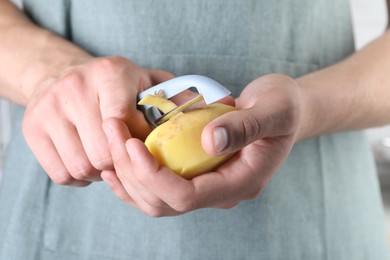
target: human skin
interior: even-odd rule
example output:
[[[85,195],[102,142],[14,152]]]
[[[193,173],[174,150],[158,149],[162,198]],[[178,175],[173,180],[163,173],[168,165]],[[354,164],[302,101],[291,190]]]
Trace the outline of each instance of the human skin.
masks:
[[[141,141],[150,130],[141,113],[136,110],[135,100],[138,92],[173,76],[166,72],[146,70],[123,58],[118,57],[96,58],[69,42],[33,24],[8,1],[0,0],[0,64],[8,64],[0,70],[0,95],[20,104],[25,105],[27,109],[23,123],[23,132],[30,147],[50,177],[59,184],[82,186],[101,178],[107,182],[118,197],[147,214],[155,217],[181,214],[195,209],[207,207],[230,208],[242,201],[259,195],[282,163],[295,143],[307,138],[333,132],[377,126],[390,123],[389,111],[390,107],[390,77],[386,74],[390,64],[390,36],[388,32],[365,48],[343,61],[328,68],[294,79],[285,75],[273,74],[260,77],[249,84],[235,101],[237,110],[220,117],[209,124],[203,131],[202,140],[205,151],[212,155],[239,151],[236,155],[214,171],[186,181],[166,168],[159,166]]]
[[[202,133],[203,148],[211,155],[216,155],[239,151],[236,156],[214,171],[197,177],[189,181],[176,176],[168,169],[158,165],[142,143],[131,135],[117,119],[109,119],[104,122],[104,128],[107,134],[116,171],[103,171],[102,176],[118,197],[149,215],[155,217],[175,215],[205,207],[230,208],[245,200],[257,197],[264,189],[274,174],[287,156],[294,143],[315,136],[341,131],[352,130],[384,125],[390,123],[390,78],[387,71],[390,66],[390,32],[386,31],[381,37],[350,57],[332,66],[301,77],[295,80],[283,75],[267,75],[255,80],[246,87],[236,102],[237,111],[221,116],[209,124]]]
[[[114,169],[106,138],[101,126],[104,119],[114,117],[123,121],[135,136],[142,139],[146,137],[150,129],[141,112],[136,109],[136,94],[151,86],[171,78],[172,74],[161,71],[154,71],[141,68],[125,58],[119,57],[96,58],[69,42],[46,30],[39,28],[32,23],[16,8],[8,1],[0,0],[0,64],[7,65],[0,68],[0,96],[27,107],[23,121],[23,133],[28,144],[42,166],[53,181],[62,185],[84,186],[93,181],[101,180],[100,174],[102,170]]]

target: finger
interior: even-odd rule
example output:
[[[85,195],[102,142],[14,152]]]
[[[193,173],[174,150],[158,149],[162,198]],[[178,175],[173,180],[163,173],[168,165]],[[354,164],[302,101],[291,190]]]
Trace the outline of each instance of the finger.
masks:
[[[241,201],[256,198],[272,177],[259,175],[259,168],[266,173],[274,164],[270,162],[269,155],[263,154],[262,147],[252,143],[243,149],[213,172],[205,174],[195,177],[192,181],[194,188],[194,193],[185,195],[192,198],[195,208],[203,208],[207,207],[218,208],[229,208],[235,206]]]
[[[99,106],[99,100],[94,87],[88,75],[90,69],[83,68],[76,71],[69,72],[58,81],[56,88],[61,90],[65,89],[61,94],[56,92],[56,102],[53,106],[58,106],[57,111],[53,110],[51,120],[56,122],[51,124],[57,131],[57,124],[61,127],[64,122],[59,121],[66,117],[77,129],[71,131],[78,135],[78,140],[75,139],[74,142],[81,142],[84,150],[94,168],[99,170],[108,169],[112,169],[112,163],[105,136],[101,128],[102,122]],[[100,180],[100,174],[95,174],[94,179]],[[58,135],[54,131],[51,136]],[[64,129],[68,130],[67,124]],[[68,138],[71,141],[75,138]],[[62,144],[61,140],[57,140]],[[49,131],[53,129],[46,129]],[[77,146],[77,149],[81,147]]]
[[[158,162],[155,160],[146,147],[140,140],[133,138],[127,141],[126,144],[127,151],[131,159],[132,167],[139,170],[133,173],[140,184],[144,186],[148,190],[154,193],[154,195],[172,209],[163,213],[173,215],[180,213],[189,211],[195,208],[195,205],[192,205],[192,200],[191,196],[185,196],[191,194],[194,189],[191,182],[177,175],[167,168],[159,166]]]
[[[125,146],[125,141],[131,137],[125,124],[119,120],[114,118],[111,118],[104,121],[104,129],[107,134],[109,141],[109,145],[118,178],[128,193],[136,202],[139,208],[149,213],[156,208],[163,208],[167,206],[151,192],[140,184],[134,175],[139,171],[143,171],[143,168],[134,168]]]
[[[151,79],[151,85],[153,86],[161,83],[171,79],[175,76],[174,75],[168,72],[161,70],[149,70],[150,75]]]
[[[127,139],[131,138],[131,135],[125,123],[120,120],[116,118],[107,118],[103,123],[103,129],[108,141],[109,147],[112,157],[114,165],[116,172],[119,176],[123,174],[126,170],[128,170],[131,163],[130,159],[127,154],[125,147],[125,143]]]
[[[33,151],[38,161],[42,167],[51,179],[54,182],[61,185],[68,185],[78,187],[82,187],[87,186],[91,183],[87,181],[75,180],[69,173],[50,138],[47,136],[36,134],[33,139],[26,136],[26,140]]]
[[[218,155],[231,152],[238,150],[252,142],[261,138],[293,135],[298,125],[299,115],[299,98],[297,90],[298,86],[295,81],[288,77],[277,75],[271,75],[266,77],[262,77],[255,80],[248,85],[241,94],[236,103],[237,111],[226,114],[216,119],[206,126],[202,134],[202,143],[206,152],[212,155]]]
[[[222,209],[230,209],[238,205],[241,202],[237,201],[239,202],[229,202],[214,206],[213,208]]]
[[[187,180],[175,174],[167,168],[159,166],[142,142],[134,138],[127,141],[126,146],[133,165],[133,167],[142,167],[143,171],[134,173],[142,184],[150,190],[170,207],[175,211],[167,211],[174,214],[184,213],[195,209],[208,207],[221,208],[228,208],[237,205],[239,201],[256,197],[270,180],[271,176],[258,176],[258,169],[264,169],[266,172],[277,164],[270,162],[268,154],[264,153],[262,146],[255,143],[250,145],[241,151],[224,164],[218,168],[216,172],[212,172],[198,176],[191,180]]]
[[[113,170],[113,164],[110,151],[109,151],[107,139],[105,134],[102,128],[102,121],[100,111],[91,112],[91,108],[81,108],[78,113],[76,119],[74,119],[74,123],[77,127],[76,131],[77,131],[79,141],[85,151],[85,153],[92,167],[97,170],[91,177],[95,180],[101,180],[99,172],[103,170]],[[89,111],[87,115],[87,111]]]
[[[202,144],[205,151],[211,155],[219,155],[234,152],[259,139],[269,137],[288,135],[294,132],[290,129],[291,123],[291,116],[286,104],[274,105],[278,103],[278,98],[268,98],[269,101],[259,102],[248,108],[244,109],[240,109],[223,115],[214,120],[203,129],[202,136]]]
[[[253,112],[249,109],[231,112],[223,115],[208,124],[204,129],[201,137],[202,145],[206,152],[212,155],[219,155],[236,151],[264,135],[262,126],[266,124],[256,113],[257,108],[252,108]]]
[[[168,205],[178,213],[185,213],[200,208],[205,208],[209,207],[218,208],[229,208],[237,205],[239,201],[248,198],[246,188],[252,186],[254,181],[253,170],[246,165],[245,159],[239,159],[234,157],[221,167],[222,172],[213,172],[198,176],[191,180],[187,180],[173,173],[169,169],[159,166],[147,150],[143,143],[135,139],[129,139],[126,146],[134,164],[141,161],[145,165],[144,169],[142,183],[151,190]],[[135,167],[140,167],[140,165],[135,165]]]
[[[78,180],[85,181],[96,181],[101,180],[100,176],[100,172],[92,165],[85,151],[80,139],[79,134],[73,124],[67,121],[58,120],[53,124],[55,127],[48,127],[48,133],[57,151],[69,173],[73,178]]]
[[[130,205],[134,207],[138,207],[136,203],[129,195],[118,178],[115,172],[116,171],[112,171],[108,170],[106,171],[102,171],[101,176],[102,179],[106,182],[117,197]]]
[[[151,86],[150,80],[146,75],[146,71],[141,69],[137,66],[126,59],[119,57],[110,57],[108,58],[100,59],[95,62],[94,66],[96,73],[103,75],[100,77],[95,77],[91,84],[97,87],[97,96],[99,100],[102,120],[113,117],[118,118],[125,122],[133,135],[143,139],[147,136],[151,129],[141,112],[137,110],[137,93]]]

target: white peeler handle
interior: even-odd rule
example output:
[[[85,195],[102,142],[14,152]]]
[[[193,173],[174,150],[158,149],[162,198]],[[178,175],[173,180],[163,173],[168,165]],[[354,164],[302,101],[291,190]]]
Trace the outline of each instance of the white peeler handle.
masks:
[[[140,100],[148,94],[152,94],[153,95],[160,90],[164,90],[164,97],[168,99],[183,91],[192,87],[196,88],[198,92],[202,95],[206,104],[209,104],[219,100],[231,94],[231,92],[219,83],[212,79],[205,76],[197,75],[187,75],[183,76],[180,76],[164,82],[154,86],[142,92],[138,96]]]

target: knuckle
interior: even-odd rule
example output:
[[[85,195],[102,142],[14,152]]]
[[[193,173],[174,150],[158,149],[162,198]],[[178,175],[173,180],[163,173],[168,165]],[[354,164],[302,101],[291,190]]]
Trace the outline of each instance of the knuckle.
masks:
[[[136,174],[136,178],[137,182],[141,184],[143,186],[148,186],[149,180],[149,176],[148,178],[147,174]]]
[[[137,114],[134,114],[134,109],[131,104],[131,102],[127,102],[129,103],[120,103],[114,104],[108,103],[100,104],[102,109],[107,117],[115,117],[120,119],[124,119],[129,118],[133,116],[134,117],[134,121],[138,122],[137,119],[140,118]],[[139,111],[135,112],[138,113],[138,112]]]
[[[159,209],[161,209],[165,207],[165,203],[159,199],[155,197],[146,197],[148,198],[144,198],[145,202],[152,208]]]
[[[182,213],[188,212],[194,209],[195,209],[194,203],[193,203],[191,199],[184,199],[184,198],[174,203],[172,203],[171,207],[176,211]]]
[[[35,110],[36,113],[44,112],[45,110],[45,113],[50,112],[56,112],[58,111],[59,103],[59,98],[56,94],[55,92],[49,92],[45,94],[37,105],[38,109]],[[36,115],[39,116],[39,115],[40,114]]]
[[[86,180],[90,179],[93,174],[96,170],[93,166],[87,163],[85,163],[82,165],[79,164],[75,165],[69,166],[70,175],[74,177],[75,179],[80,180]]]
[[[25,122],[28,122],[33,123],[38,121],[42,121],[43,114],[45,116],[51,115],[49,116],[58,116],[58,115],[61,110],[60,106],[59,97],[55,92],[56,91],[47,91],[39,97],[39,98],[32,106],[28,106],[24,118],[28,120]]]
[[[26,138],[30,136],[31,131],[34,127],[36,124],[36,120],[34,120],[33,116],[27,111],[24,116],[22,122],[22,131],[24,135]]]
[[[57,104],[65,104],[68,102],[74,103],[74,100],[78,101],[79,104],[83,104],[81,103],[86,101],[84,99],[86,91],[88,91],[86,82],[83,73],[79,71],[69,71],[59,79],[53,91],[56,96],[60,97],[60,102],[57,102]]]
[[[32,132],[39,131],[39,129],[47,129],[58,119],[63,117],[61,112],[62,110],[59,103],[59,98],[54,92],[46,93],[39,98],[39,100],[30,106],[28,106],[24,115],[22,123],[22,128],[23,132],[27,134]]]
[[[108,170],[112,168],[113,167],[113,163],[110,155],[106,155],[108,156],[99,156],[95,158],[91,159],[91,163],[94,168],[102,171],[103,170]]]
[[[73,181],[73,180],[72,176],[67,173],[63,174],[51,175],[49,175],[52,181],[57,184],[62,185],[70,185]]]
[[[250,143],[257,139],[257,137],[261,135],[263,129],[262,128],[258,121],[253,115],[248,113],[245,116],[241,122],[242,122],[242,135],[238,135],[236,136],[241,136],[245,139],[244,141],[245,145]],[[239,138],[233,140],[241,141],[239,140]]]
[[[113,57],[109,57],[98,59],[94,62],[94,66],[97,71],[102,73],[109,74],[116,73],[120,67],[124,65],[127,62],[131,62],[126,59],[126,58],[119,56],[111,56]]]
[[[78,71],[73,70],[73,71],[68,72],[64,75],[61,78],[58,83],[59,85],[63,86],[67,89],[78,92],[78,91],[82,90],[84,83],[84,78],[82,73]]]
[[[162,210],[161,209],[148,206],[141,209],[146,215],[147,215],[151,217],[156,218],[163,217],[164,215]]]
[[[123,156],[113,156],[112,161],[113,165],[122,165],[122,162],[124,158],[121,157]],[[115,149],[115,146],[112,146],[112,149]]]

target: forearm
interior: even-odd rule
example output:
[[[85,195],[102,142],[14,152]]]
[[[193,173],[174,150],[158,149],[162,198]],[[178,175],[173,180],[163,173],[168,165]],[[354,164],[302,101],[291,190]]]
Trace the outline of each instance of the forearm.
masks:
[[[332,66],[297,79],[302,89],[302,94],[303,100],[301,124],[297,138],[299,140],[326,133],[372,127],[390,123],[390,32],[386,32],[383,36],[373,42],[361,50],[345,60]]]
[[[20,11],[9,1],[0,0],[0,33],[1,37],[0,46],[0,96],[11,100],[24,106],[28,101],[38,83],[47,78],[54,77],[61,71],[68,66],[89,57],[87,53],[64,39],[44,29],[40,28],[35,25]]]

